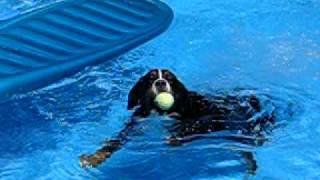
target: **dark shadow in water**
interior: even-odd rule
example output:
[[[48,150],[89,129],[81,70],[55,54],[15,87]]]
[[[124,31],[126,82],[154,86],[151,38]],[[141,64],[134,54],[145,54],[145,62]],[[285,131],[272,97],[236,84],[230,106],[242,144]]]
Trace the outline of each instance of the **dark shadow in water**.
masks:
[[[43,151],[49,149],[54,149],[56,145],[56,138],[50,135],[55,133],[55,122],[46,120],[38,111],[32,102],[33,98],[24,98],[17,101],[8,101],[1,104],[0,113],[0,137],[1,141],[0,146],[0,158],[11,159],[18,158],[28,153],[35,151]]]

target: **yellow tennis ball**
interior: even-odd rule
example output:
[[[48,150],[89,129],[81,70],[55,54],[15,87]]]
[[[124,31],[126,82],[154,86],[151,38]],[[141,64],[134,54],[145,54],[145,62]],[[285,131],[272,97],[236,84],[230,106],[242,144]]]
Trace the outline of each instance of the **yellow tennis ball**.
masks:
[[[158,94],[155,99],[155,102],[160,109],[163,110],[168,110],[173,106],[174,102],[174,98],[171,93],[165,92],[161,92],[163,93]]]

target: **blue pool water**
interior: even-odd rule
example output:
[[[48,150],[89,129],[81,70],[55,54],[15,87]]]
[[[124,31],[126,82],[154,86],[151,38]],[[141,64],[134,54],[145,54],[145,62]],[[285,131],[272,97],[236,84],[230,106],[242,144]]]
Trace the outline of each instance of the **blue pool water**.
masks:
[[[10,100],[0,104],[0,179],[151,179],[241,179],[246,177],[246,163],[236,149],[244,149],[254,152],[258,166],[257,174],[252,179],[319,179],[320,175],[320,100],[320,21],[320,2],[316,0],[254,0],[250,1],[232,0],[165,0],[175,11],[175,19],[168,31],[146,44],[110,62],[94,67],[90,67],[75,75],[43,89],[14,97]],[[112,136],[121,129],[131,113],[126,110],[127,93],[139,77],[150,69],[160,67],[172,70],[191,89],[204,93],[213,93],[217,91],[227,92],[237,88],[243,88],[270,98],[277,109],[278,122],[267,143],[260,147],[243,146],[232,142],[222,141],[200,141],[176,148],[166,146],[163,141],[167,135],[163,119],[153,116],[142,124],[141,131],[121,150],[97,169],[80,169],[78,157],[83,153],[93,153],[105,139]],[[0,1],[0,19],[5,19],[53,2],[49,0],[45,1],[38,0],[10,1]]]

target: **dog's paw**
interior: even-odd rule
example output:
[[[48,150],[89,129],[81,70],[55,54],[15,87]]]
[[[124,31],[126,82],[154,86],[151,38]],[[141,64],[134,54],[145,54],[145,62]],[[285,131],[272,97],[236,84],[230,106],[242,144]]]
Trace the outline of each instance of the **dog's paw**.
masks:
[[[95,156],[81,155],[80,158],[80,167],[85,168],[89,168],[96,167],[100,164],[101,160],[100,158],[99,160],[99,158]]]
[[[105,151],[103,152],[98,152],[93,155],[90,156],[86,155],[81,155],[80,158],[80,166],[83,168],[96,167],[108,158],[109,158],[111,154],[110,152],[105,152]]]
[[[91,156],[85,155],[81,155],[80,158],[80,167],[84,168],[93,167],[93,164]]]
[[[174,137],[169,137],[168,139],[167,137],[166,143],[167,145],[174,146],[181,146],[182,145],[182,141],[181,143],[180,138]]]

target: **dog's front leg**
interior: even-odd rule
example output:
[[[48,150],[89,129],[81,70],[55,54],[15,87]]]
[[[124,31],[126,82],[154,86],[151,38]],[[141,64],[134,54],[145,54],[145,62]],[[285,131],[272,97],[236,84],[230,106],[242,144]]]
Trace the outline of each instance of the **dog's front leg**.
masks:
[[[120,149],[123,144],[120,140],[116,139],[112,140],[109,140],[102,148],[97,151],[92,155],[81,155],[80,158],[80,166],[83,167],[96,167],[103,162],[108,158],[112,155],[111,154]]]
[[[103,146],[103,147],[96,151],[94,154],[90,155],[81,155],[80,158],[80,166],[83,167],[96,167],[106,160],[108,158],[115,152],[121,148],[125,143],[129,141],[128,137],[130,132],[134,127],[136,123],[136,122],[133,117],[126,125],[124,129],[115,137],[107,141],[106,142]]]

